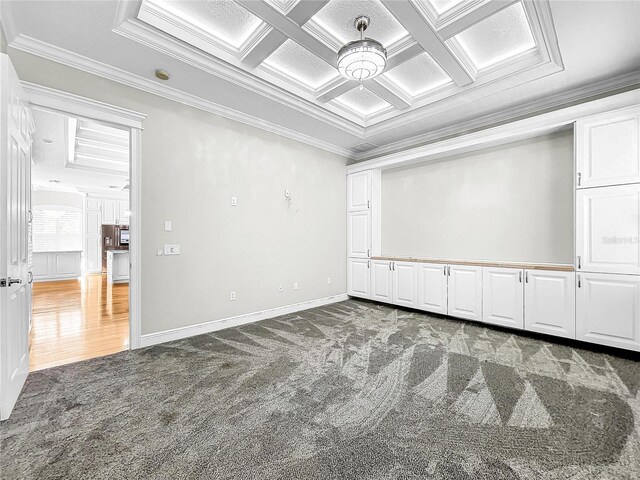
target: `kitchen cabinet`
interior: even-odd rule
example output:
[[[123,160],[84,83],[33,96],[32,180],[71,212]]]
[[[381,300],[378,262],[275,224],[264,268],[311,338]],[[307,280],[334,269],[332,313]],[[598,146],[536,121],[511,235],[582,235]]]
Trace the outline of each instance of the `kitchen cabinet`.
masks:
[[[584,189],[578,190],[576,194],[576,267],[578,271],[610,273],[640,274],[640,184]]]
[[[483,267],[483,322],[506,327],[524,329],[524,286],[523,281],[524,273],[522,269],[495,267]]]
[[[365,298],[370,298],[370,260],[363,258],[349,258],[348,261],[347,284],[347,295]]]
[[[577,188],[583,188],[635,183],[640,182],[640,114],[638,106],[626,109],[609,112],[576,121],[576,140]]]
[[[109,283],[118,283],[129,282],[129,252],[126,250],[111,250],[107,252],[107,278]]]
[[[372,175],[371,171],[365,171],[348,175],[347,176],[347,209],[349,212],[358,211],[364,211],[369,210],[371,198],[371,179]]]
[[[129,218],[126,214],[129,209],[129,204],[128,200],[108,199],[101,199],[101,212],[102,224],[119,225],[129,225]]]
[[[53,251],[51,252],[33,252],[32,257],[33,261],[32,270],[34,282],[56,280],[75,279],[81,276],[81,251]]]
[[[640,351],[640,276],[593,273],[580,273],[575,276],[577,281],[576,298],[576,339],[606,345]]]
[[[467,265],[448,265],[448,307],[447,311],[448,315],[471,320],[482,321],[482,284],[483,280],[482,273],[482,267]]]
[[[347,237],[348,235],[348,250],[347,257],[353,257],[366,258],[370,257],[371,247],[370,227],[371,217],[369,211],[365,211],[348,214]]]
[[[370,299],[385,302],[391,302],[393,297],[393,277],[392,264],[393,262],[385,260],[372,260],[370,264],[371,280],[370,284],[371,290]]]
[[[393,288],[393,304],[416,308],[418,304],[418,271],[417,264],[413,262],[397,262],[395,261],[391,263],[393,278],[392,284]]]
[[[415,308],[434,313],[447,314],[447,265],[426,263],[417,263],[418,277],[418,302]]]
[[[525,270],[524,299],[524,330],[575,339],[576,338],[575,291],[575,272],[570,272],[535,270]]]

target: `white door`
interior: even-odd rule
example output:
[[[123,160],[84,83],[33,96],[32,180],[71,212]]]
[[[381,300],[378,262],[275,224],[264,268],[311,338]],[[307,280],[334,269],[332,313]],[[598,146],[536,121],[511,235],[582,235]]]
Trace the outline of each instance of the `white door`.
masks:
[[[359,258],[348,258],[348,279],[347,291],[348,295],[358,297],[369,298],[370,294],[370,260]]]
[[[525,270],[524,326],[526,330],[558,336],[575,339],[575,272],[532,270]]]
[[[577,188],[636,183],[640,182],[640,112],[638,106],[599,115],[582,120],[576,121],[576,154],[578,178]]]
[[[524,285],[523,281],[524,271],[519,269],[492,267],[483,267],[483,321],[491,324],[520,329],[524,329]]]
[[[368,210],[370,206],[371,192],[371,171],[366,171],[364,172],[351,174],[347,176],[347,191],[348,211],[357,211]]]
[[[413,262],[392,262],[393,284],[393,304],[400,305],[416,308],[417,304],[418,285],[417,264]]]
[[[85,216],[85,269],[87,273],[97,273],[101,272],[101,214],[99,209],[89,209],[89,206],[95,206],[95,200],[87,199],[86,205]]]
[[[108,199],[103,199],[101,208],[102,214],[102,224],[115,224],[116,222],[117,213],[118,205],[117,201]]]
[[[482,267],[462,265],[449,265],[448,270],[448,315],[471,320],[482,321]]]
[[[391,266],[392,266],[392,262],[384,260],[372,260],[370,264],[371,266],[371,299],[386,302],[392,302],[392,290],[393,276]]]
[[[578,190],[576,197],[576,268],[581,271],[592,272],[640,274],[640,184],[619,186],[594,188]]]
[[[371,245],[370,238],[370,213],[367,211],[363,212],[352,213],[348,214],[348,250],[347,257],[353,257],[368,258],[370,255],[370,249]]]
[[[418,270],[418,299],[417,308],[423,310],[435,313],[447,314],[447,265],[424,263],[419,263],[417,268]]]
[[[578,273],[577,278],[576,303],[576,338],[584,341],[640,351],[640,276],[588,273]]]
[[[31,147],[32,121],[19,80],[7,55],[0,54],[0,123],[1,127],[0,182],[0,353],[0,419],[9,418],[29,371],[29,337],[31,302],[31,281],[29,269],[29,216],[31,188]]]

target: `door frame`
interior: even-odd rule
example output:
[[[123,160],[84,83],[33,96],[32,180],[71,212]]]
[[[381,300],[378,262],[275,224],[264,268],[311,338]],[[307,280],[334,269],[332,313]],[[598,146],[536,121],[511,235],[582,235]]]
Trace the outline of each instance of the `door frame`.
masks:
[[[130,133],[130,163],[129,167],[130,189],[130,251],[129,308],[129,322],[130,330],[129,349],[141,348],[141,237],[140,233],[141,221],[140,217],[141,209],[141,157],[142,123],[146,117],[146,114],[108,104],[51,88],[23,81],[22,86],[31,105],[117,125],[128,129]]]

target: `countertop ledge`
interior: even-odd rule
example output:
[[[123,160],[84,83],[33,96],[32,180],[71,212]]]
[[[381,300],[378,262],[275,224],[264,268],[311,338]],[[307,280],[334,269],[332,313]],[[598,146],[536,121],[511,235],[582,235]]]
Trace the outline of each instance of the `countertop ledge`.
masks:
[[[558,264],[514,262],[485,261],[475,260],[432,259],[428,258],[391,256],[374,256],[370,259],[377,260],[403,262],[430,263],[437,264],[465,265],[485,267],[495,267],[521,269],[536,270],[558,271],[571,272],[575,271],[574,266],[569,264]]]

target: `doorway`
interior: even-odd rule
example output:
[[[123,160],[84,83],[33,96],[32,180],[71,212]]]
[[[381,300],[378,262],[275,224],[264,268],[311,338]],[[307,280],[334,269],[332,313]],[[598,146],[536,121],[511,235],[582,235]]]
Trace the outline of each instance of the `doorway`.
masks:
[[[35,128],[32,146],[31,238],[33,291],[30,337],[30,372],[119,352],[129,348],[129,279],[130,159],[130,133],[128,128],[39,106],[32,106],[32,115]]]

